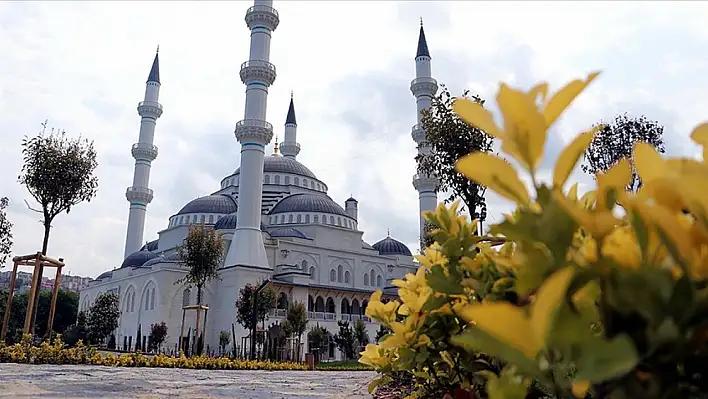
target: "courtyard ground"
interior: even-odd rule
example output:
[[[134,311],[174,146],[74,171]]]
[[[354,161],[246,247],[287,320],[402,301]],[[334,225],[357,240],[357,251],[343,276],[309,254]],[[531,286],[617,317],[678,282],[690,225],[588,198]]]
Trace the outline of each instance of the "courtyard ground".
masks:
[[[329,371],[250,371],[194,370],[158,368],[132,368],[74,365],[33,365],[2,363],[0,367],[0,397],[17,398],[151,398],[201,398],[205,399],[222,398],[257,399],[298,398],[372,398],[367,393],[367,385],[375,376],[375,372]]]

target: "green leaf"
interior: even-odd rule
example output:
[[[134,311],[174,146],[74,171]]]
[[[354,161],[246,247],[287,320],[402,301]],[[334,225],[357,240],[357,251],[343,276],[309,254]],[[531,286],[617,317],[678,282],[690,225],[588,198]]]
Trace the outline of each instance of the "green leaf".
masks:
[[[427,273],[426,278],[428,284],[433,290],[443,294],[454,295],[458,295],[463,293],[462,288],[457,280],[445,275],[443,268],[438,265],[434,265],[431,269],[429,273]]]
[[[578,373],[574,379],[585,380],[596,383],[620,377],[634,369],[640,360],[633,342],[628,336],[622,334],[610,341],[606,341],[599,338],[592,343],[584,346],[582,354],[577,362]]]
[[[430,296],[422,308],[422,312],[429,312],[433,310],[437,310],[449,302],[448,298],[444,296]]]
[[[488,378],[486,386],[489,399],[524,399],[527,394],[527,386],[521,382],[513,374],[506,372],[509,368],[506,368],[500,378]]]
[[[373,394],[374,390],[380,385],[388,383],[392,381],[391,377],[387,376],[382,376],[376,378],[369,383],[368,388],[368,392],[369,394]]]
[[[667,307],[667,311],[673,313],[673,317],[677,324],[681,325],[686,320],[691,317],[695,309],[695,287],[689,275],[684,274],[676,283],[671,297]]]

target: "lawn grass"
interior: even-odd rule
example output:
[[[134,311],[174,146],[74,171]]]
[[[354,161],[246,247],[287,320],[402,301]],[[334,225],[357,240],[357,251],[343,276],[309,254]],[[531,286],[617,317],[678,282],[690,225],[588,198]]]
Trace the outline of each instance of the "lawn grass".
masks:
[[[338,361],[322,363],[316,365],[316,370],[331,371],[368,371],[372,370],[371,368],[358,362],[358,360],[346,360],[344,361]]]

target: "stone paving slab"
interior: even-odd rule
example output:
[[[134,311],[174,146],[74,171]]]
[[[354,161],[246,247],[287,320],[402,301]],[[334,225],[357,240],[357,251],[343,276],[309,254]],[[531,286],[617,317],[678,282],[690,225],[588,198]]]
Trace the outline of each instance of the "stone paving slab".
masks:
[[[329,398],[351,398],[355,399],[372,398],[367,393],[367,385],[375,376],[375,372],[359,371],[252,371],[196,370],[160,368],[132,368],[74,365],[33,365],[2,363],[0,367],[0,397],[15,398],[135,398],[140,399],[169,398],[212,399],[218,398],[263,399],[293,398],[302,399]]]

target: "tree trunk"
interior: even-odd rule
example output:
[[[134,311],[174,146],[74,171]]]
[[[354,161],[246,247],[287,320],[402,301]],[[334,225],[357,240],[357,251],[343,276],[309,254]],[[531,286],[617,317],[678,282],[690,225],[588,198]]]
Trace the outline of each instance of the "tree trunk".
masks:
[[[202,303],[202,285],[197,285],[197,305],[201,305]]]
[[[34,335],[35,324],[41,290],[41,284],[43,276],[43,266],[40,266],[38,270],[38,280],[39,287],[37,287],[37,294],[34,301],[32,315],[30,323],[30,333]],[[51,220],[47,220],[47,216],[45,215],[44,229],[44,233],[42,249],[42,255],[46,256],[48,248],[48,242],[50,233],[51,225]]]

